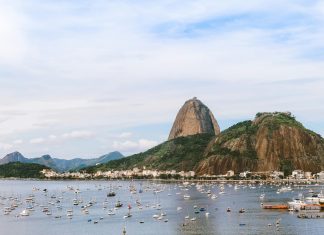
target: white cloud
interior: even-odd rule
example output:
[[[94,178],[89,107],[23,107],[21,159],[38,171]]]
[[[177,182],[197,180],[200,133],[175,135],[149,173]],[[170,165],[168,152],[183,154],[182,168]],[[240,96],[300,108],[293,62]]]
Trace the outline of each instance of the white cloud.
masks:
[[[137,141],[125,140],[127,141],[114,141],[113,144],[113,149],[115,149],[122,152],[128,153],[133,152],[131,153],[142,151],[148,150],[148,149],[153,147],[157,145],[158,143],[157,141],[144,139],[141,139]]]
[[[132,136],[132,133],[130,132],[124,132],[122,133],[117,137],[122,138],[128,138]]]
[[[78,131],[74,131],[67,133],[62,134],[62,138],[67,139],[78,139],[89,138],[93,136],[93,133],[89,131],[81,130],[76,130]]]
[[[48,136],[48,139],[53,141],[57,139],[57,136],[52,134]]]
[[[15,141],[14,139],[13,144],[18,145],[23,143],[23,140],[19,139],[16,140]]]
[[[29,141],[31,144],[38,144],[46,142],[45,141],[45,139],[41,137],[37,138],[34,138]]]
[[[5,151],[9,150],[13,148],[13,145],[6,143],[1,143],[0,141],[0,149]]]
[[[117,146],[129,146],[138,149],[139,141],[127,141],[132,135],[125,133],[117,136],[110,133],[119,133],[123,130],[131,130],[146,138],[159,139],[160,135],[167,135],[178,110],[186,99],[197,96],[213,111],[217,119],[229,120],[251,118],[257,111],[290,110],[298,117],[302,115],[305,121],[324,120],[324,111],[321,102],[324,98],[323,91],[324,58],[322,53],[324,46],[323,3],[298,1],[270,1],[262,0],[240,1],[189,0],[183,1],[87,1],[40,1],[22,1],[0,0],[0,141],[6,143],[19,138],[29,139],[35,136],[46,136],[44,143],[51,144],[50,149],[61,155],[91,155],[98,150],[98,144],[89,132],[70,131],[90,128],[100,138],[106,140],[105,146],[111,146],[115,138],[119,139]],[[28,147],[28,141],[19,146],[24,153],[32,155],[36,146]],[[88,138],[89,146],[82,145],[77,141],[63,141],[61,140]],[[294,83],[300,79],[318,79],[317,82]],[[275,82],[292,80],[283,86]],[[156,129],[156,125],[163,125],[163,129]],[[323,132],[323,128],[317,127],[316,131]]]

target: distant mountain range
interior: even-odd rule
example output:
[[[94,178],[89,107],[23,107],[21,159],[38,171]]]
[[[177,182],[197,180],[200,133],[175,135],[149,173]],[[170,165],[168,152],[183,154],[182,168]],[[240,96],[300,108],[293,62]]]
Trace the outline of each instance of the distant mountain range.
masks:
[[[60,172],[68,171],[72,170],[76,170],[87,167],[106,163],[112,160],[116,160],[120,159],[124,157],[120,152],[116,151],[99,157],[98,158],[88,159],[75,158],[70,160],[63,159],[53,158],[49,155],[44,155],[38,158],[27,158],[23,156],[20,152],[14,152],[8,154],[0,160],[0,165],[1,165],[13,162],[30,163],[34,163],[46,166]]]

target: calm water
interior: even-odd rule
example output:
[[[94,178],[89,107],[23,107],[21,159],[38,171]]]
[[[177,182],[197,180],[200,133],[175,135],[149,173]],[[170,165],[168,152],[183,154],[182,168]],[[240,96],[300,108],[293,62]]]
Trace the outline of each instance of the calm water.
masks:
[[[219,194],[220,190],[219,184],[203,185],[204,191],[210,190],[219,197],[213,200],[205,193],[198,191],[196,186],[192,185],[186,188],[181,184],[172,184],[143,181],[37,181],[0,180],[0,187],[0,235],[10,234],[43,235],[66,235],[70,234],[85,235],[104,235],[111,234],[115,235],[122,234],[122,230],[125,225],[128,235],[175,234],[279,234],[324,234],[324,219],[298,219],[295,214],[284,211],[270,211],[260,208],[260,194],[265,193],[264,203],[275,203],[286,202],[297,196],[301,192],[306,193],[311,187],[315,192],[321,190],[323,186],[294,187],[291,192],[277,194],[277,186],[254,185],[256,187],[242,186],[236,191],[232,185],[224,184],[226,194]],[[31,194],[35,195],[35,211],[31,211],[30,216],[16,216],[28,206],[24,200]],[[3,214],[4,207],[10,206],[14,198],[18,198],[18,207],[8,215]],[[115,215],[108,215],[108,210],[113,207],[117,200],[121,201],[125,206],[115,211]],[[95,202],[89,209],[89,214],[82,213],[81,207],[91,201]],[[211,214],[207,217],[203,211],[196,215],[194,206],[203,207]],[[52,215],[43,214],[41,205],[48,206]],[[166,214],[160,221],[151,216],[162,212]],[[112,186],[117,196],[107,198],[107,194]],[[136,188],[137,192],[142,189],[143,193],[132,194],[129,189],[130,185]],[[128,213],[127,204],[132,206],[130,218],[122,218]],[[68,209],[73,209],[73,216],[70,220],[66,214]],[[78,205],[73,205],[73,201],[76,197],[83,202]],[[196,217],[196,221],[184,220],[189,213],[190,218]],[[275,224],[277,219],[281,219],[278,231]],[[240,208],[246,208],[246,213],[238,213]],[[189,200],[184,199],[183,194],[191,195]],[[142,209],[137,208],[136,201],[142,204]],[[229,213],[225,211],[229,206],[233,210]],[[157,204],[161,205],[161,211],[156,208]],[[75,193],[76,189],[80,189],[80,193]],[[154,194],[154,190],[162,191]],[[177,210],[177,207],[182,207],[182,210]],[[46,187],[47,193],[42,192]],[[34,186],[40,190],[33,190]],[[54,218],[60,214],[61,218]],[[95,225],[94,221],[99,221]]]

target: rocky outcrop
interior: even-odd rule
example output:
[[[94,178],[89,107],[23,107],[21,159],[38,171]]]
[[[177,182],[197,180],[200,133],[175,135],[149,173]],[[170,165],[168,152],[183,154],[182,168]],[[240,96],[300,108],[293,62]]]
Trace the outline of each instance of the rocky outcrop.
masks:
[[[221,132],[218,124],[212,113],[207,106],[206,106],[199,100],[195,96],[195,98],[189,100],[185,102],[185,103],[180,110],[177,115],[171,130],[169,136],[168,140],[174,139],[178,137],[206,133],[217,135]]]
[[[200,162],[196,169],[201,174],[223,174],[230,170],[241,172],[246,170],[257,171],[270,171],[275,170],[290,171],[296,169],[300,169],[305,171],[318,172],[324,169],[324,141],[322,137],[315,133],[305,128],[292,117],[290,113],[263,113],[257,115],[254,121],[248,121],[237,124],[225,131],[217,137],[212,146],[207,152],[204,160]]]
[[[1,159],[0,160],[0,165],[5,164],[12,162],[20,162],[24,163],[28,162],[28,159],[23,156],[20,152],[13,152],[6,155],[6,156]]]

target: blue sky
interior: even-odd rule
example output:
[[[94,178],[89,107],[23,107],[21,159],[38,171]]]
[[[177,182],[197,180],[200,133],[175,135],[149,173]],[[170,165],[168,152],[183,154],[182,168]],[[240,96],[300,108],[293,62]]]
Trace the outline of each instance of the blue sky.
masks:
[[[75,157],[94,157],[117,149],[126,155],[147,149],[166,140],[177,111],[186,100],[196,96],[212,110],[222,129],[242,120],[252,119],[258,111],[290,111],[309,128],[324,136],[324,42],[324,1],[265,1],[261,0],[239,1],[188,0],[184,1],[166,0],[162,1],[100,0],[57,1],[41,0],[0,0],[0,156],[16,150],[33,157],[48,153],[56,157],[70,158]]]

